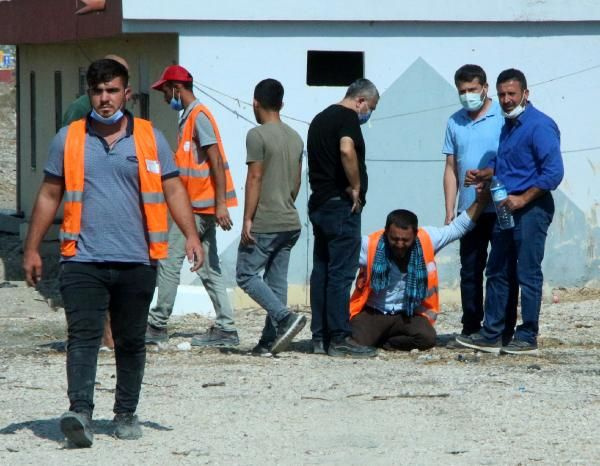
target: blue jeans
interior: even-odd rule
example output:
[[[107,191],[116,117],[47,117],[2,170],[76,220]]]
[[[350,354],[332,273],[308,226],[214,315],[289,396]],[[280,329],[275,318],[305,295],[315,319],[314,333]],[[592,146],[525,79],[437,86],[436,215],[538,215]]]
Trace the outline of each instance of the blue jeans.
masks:
[[[474,229],[470,231],[460,239],[460,254],[461,266],[460,275],[461,279],[460,283],[462,307],[463,312],[461,321],[463,325],[462,334],[472,334],[480,330],[484,314],[484,274],[488,253],[488,246],[491,240],[497,217],[495,213],[483,213],[477,221]],[[517,318],[518,292],[518,284],[515,270],[509,273],[509,297],[506,310],[506,323],[503,338],[504,342],[509,342],[513,335]]]
[[[352,334],[349,322],[349,304],[351,287],[357,271],[361,242],[361,214],[351,212],[351,202],[345,199],[331,199],[308,213],[313,227],[314,240],[313,259],[313,268],[310,280],[310,295],[312,314],[311,329],[314,340],[339,341]]]
[[[156,267],[132,263],[88,263],[66,262],[61,265],[60,290],[64,302],[68,333],[67,350],[67,372],[68,394],[71,411],[83,411],[92,414],[94,406],[93,400],[98,352],[103,334],[106,311],[110,310],[112,333],[115,345],[116,383],[114,413],[131,413],[136,412],[144,371],[146,353],[145,334],[149,306],[153,296],[156,279]]]
[[[254,244],[247,245],[239,244],[236,269],[236,280],[238,285],[255,301],[268,312],[260,341],[264,345],[268,345],[274,341],[276,336],[275,325],[289,314],[287,307],[287,301],[288,285],[287,278],[290,254],[292,248],[296,243],[300,235],[300,230],[272,233],[252,233],[255,240]],[[260,277],[260,272],[264,270],[264,275]]]
[[[496,224],[492,238],[492,247],[487,267],[486,301],[484,323],[481,335],[494,342],[501,336],[506,326],[506,309],[509,298],[510,277],[516,264],[517,277],[521,293],[521,308],[522,324],[517,327],[514,338],[531,343],[536,343],[538,332],[538,325],[542,294],[543,277],[541,265],[543,259],[547,232],[554,214],[554,200],[549,192],[519,210],[513,212],[515,227],[509,230],[501,230]]]

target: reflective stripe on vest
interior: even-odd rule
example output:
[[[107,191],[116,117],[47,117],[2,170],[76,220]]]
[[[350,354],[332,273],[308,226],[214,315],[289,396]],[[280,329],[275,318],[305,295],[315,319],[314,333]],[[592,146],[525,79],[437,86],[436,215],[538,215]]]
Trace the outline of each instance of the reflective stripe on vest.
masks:
[[[438,277],[433,246],[428,234],[425,230],[419,228],[417,236],[420,240],[428,273],[428,287],[425,299],[421,303],[414,312],[418,315],[422,315],[427,318],[431,325],[435,324],[439,310]],[[368,240],[367,259],[367,263],[366,267],[361,267],[356,283],[355,288],[350,300],[350,320],[357,315],[364,309],[371,291],[370,283],[371,277],[371,272],[376,251],[379,240],[384,233],[384,230],[379,230],[369,235]]]
[[[162,259],[167,257],[168,245],[167,241],[168,231],[167,208],[162,189],[162,182],[157,148],[153,129],[151,123],[143,119],[135,118],[133,135],[138,163],[138,169],[140,184],[140,190],[149,243],[149,255],[151,259]],[[76,246],[80,231],[84,184],[86,120],[82,119],[71,123],[67,131],[64,152],[64,175],[65,183],[64,206],[64,217],[60,232],[61,246],[61,254],[65,256],[76,256]],[[148,166],[156,168],[151,171]]]
[[[215,119],[207,108],[201,104],[197,104],[190,112],[183,126],[177,150],[175,154],[175,159],[180,172],[180,177],[189,195],[194,212],[201,213],[214,214],[216,206],[216,196],[214,179],[210,176],[210,163],[208,158],[199,164],[195,159],[193,150],[195,122],[201,112],[209,119],[216,137],[219,151],[221,155],[225,174],[225,202],[228,207],[233,207],[238,205],[232,178],[220,135]],[[203,141],[199,141],[200,146]]]

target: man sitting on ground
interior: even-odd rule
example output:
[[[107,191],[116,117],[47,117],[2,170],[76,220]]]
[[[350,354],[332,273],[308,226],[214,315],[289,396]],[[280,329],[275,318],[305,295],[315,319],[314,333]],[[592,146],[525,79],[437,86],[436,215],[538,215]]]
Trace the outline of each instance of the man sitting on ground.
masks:
[[[432,227],[418,228],[418,218],[413,212],[401,209],[392,211],[387,217],[385,228],[362,238],[359,262],[360,269],[350,304],[350,321],[353,338],[361,345],[376,346],[388,350],[427,350],[435,345],[436,334],[434,326],[439,311],[438,278],[435,254],[447,245],[463,236],[475,226],[475,222],[487,204],[488,196],[480,192],[471,206],[448,225],[440,228]]]

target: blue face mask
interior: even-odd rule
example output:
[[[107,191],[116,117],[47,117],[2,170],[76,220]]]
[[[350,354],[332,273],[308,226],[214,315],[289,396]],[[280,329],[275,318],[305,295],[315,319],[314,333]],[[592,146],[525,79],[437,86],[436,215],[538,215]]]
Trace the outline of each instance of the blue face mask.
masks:
[[[369,109],[367,113],[358,113],[359,124],[362,125],[366,123],[367,123],[371,116],[372,112],[373,111]]]
[[[485,102],[486,96],[482,94],[474,93],[468,93],[460,94],[459,97],[460,102],[464,109],[470,112],[477,111],[482,108]]]
[[[121,109],[117,110],[114,114],[109,117],[104,117],[99,114],[92,108],[91,118],[100,123],[107,125],[112,125],[118,122],[124,115]]]
[[[172,98],[170,102],[170,106],[173,110],[178,111],[180,111],[184,109],[184,107],[181,100],[181,96],[179,96],[176,100],[174,93],[174,88],[173,90],[173,94]]]

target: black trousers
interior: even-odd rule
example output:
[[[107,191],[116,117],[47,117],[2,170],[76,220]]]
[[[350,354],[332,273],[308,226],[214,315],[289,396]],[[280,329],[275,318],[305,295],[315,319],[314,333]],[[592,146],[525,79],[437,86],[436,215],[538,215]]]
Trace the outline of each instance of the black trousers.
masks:
[[[370,307],[366,307],[350,321],[353,338],[362,345],[381,347],[385,349],[392,349],[406,351],[414,349],[424,350],[432,348],[435,344],[436,336],[436,331],[426,318],[420,315],[409,317],[402,313],[390,315],[382,313]]]
[[[67,371],[68,393],[71,411],[88,412],[91,416],[94,406],[93,401],[98,352],[101,342],[106,312],[110,309],[111,325],[115,346],[114,351],[116,362],[116,384],[114,413],[132,413],[136,411],[144,372],[146,351],[145,346],[145,332],[149,307],[156,283],[156,267],[132,263],[88,263],[66,262],[61,265],[60,289],[64,303],[68,330],[67,355]]]
[[[314,239],[313,258],[313,267],[310,280],[310,296],[312,317],[311,326],[313,340],[320,340],[325,342],[342,340],[351,334],[348,314],[351,287],[357,271],[361,242],[361,214],[351,212],[351,203],[346,199],[330,199],[320,206],[310,211],[309,215],[313,228]]]

